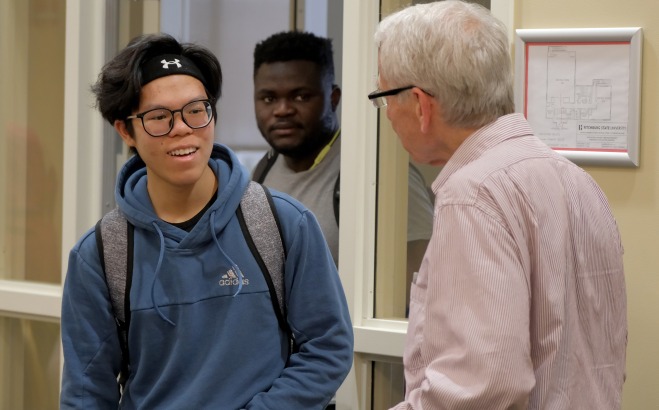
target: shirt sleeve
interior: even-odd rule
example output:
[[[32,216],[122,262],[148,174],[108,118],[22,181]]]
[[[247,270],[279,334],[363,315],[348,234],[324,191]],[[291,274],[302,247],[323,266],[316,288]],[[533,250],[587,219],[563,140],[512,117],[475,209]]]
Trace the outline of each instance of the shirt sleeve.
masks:
[[[427,254],[416,283],[412,285],[410,323],[405,355],[406,376],[408,389],[405,402],[399,404],[395,409],[473,409],[477,408],[506,409],[526,408],[529,395],[535,381],[530,353],[529,322],[530,297],[525,264],[513,238],[499,218],[474,205],[448,205],[439,208]]]
[[[287,320],[292,330],[298,350],[292,354],[286,367],[268,392],[257,394],[248,405],[246,409],[324,409],[336,392],[351,368],[353,355],[353,332],[345,296],[336,267],[319,225],[311,212],[305,210],[292,230],[284,229],[288,252],[285,265],[285,276]]]
[[[70,253],[67,274],[63,290],[61,318],[61,332],[64,361],[60,399],[60,409],[109,409],[118,407],[120,397],[117,381],[121,358],[121,353],[107,287],[105,282],[91,231]]]

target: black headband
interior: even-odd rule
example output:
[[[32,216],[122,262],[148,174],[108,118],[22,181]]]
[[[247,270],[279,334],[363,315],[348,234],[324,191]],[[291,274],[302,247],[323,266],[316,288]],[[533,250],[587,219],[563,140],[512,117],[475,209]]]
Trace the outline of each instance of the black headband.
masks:
[[[172,54],[164,54],[151,59],[142,65],[142,86],[158,78],[170,75],[180,74],[189,75],[198,79],[206,86],[206,81],[204,76],[200,70],[191,60],[184,56]]]

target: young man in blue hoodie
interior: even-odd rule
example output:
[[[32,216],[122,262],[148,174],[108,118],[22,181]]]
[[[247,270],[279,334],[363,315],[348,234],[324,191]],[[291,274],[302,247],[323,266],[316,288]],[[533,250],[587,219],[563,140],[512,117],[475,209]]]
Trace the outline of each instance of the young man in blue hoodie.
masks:
[[[134,227],[133,277],[130,292],[130,322],[128,334],[129,372],[124,389],[117,388],[122,355],[113,309],[92,228],[72,248],[64,290],[61,321],[64,362],[60,408],[95,409],[99,408],[216,409],[321,409],[329,402],[351,368],[353,349],[352,328],[342,287],[331,255],[315,217],[302,205],[287,195],[272,191],[273,204],[278,215],[285,254],[284,281],[286,317],[297,347],[289,354],[289,337],[279,326],[266,281],[244,238],[236,211],[251,177],[228,148],[214,143],[215,105],[220,95],[222,77],[219,62],[210,51],[195,44],[180,43],[166,34],[139,36],[104,67],[93,89],[100,112],[135,154],[123,167],[117,179],[115,195],[119,210]],[[238,280],[222,280],[224,275]]]

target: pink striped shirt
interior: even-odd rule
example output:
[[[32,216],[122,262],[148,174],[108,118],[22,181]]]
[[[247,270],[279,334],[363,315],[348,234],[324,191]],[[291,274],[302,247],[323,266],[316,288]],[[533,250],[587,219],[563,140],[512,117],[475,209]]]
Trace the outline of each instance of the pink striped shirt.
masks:
[[[401,409],[620,409],[625,371],[625,356],[627,340],[626,299],[623,265],[623,250],[617,226],[605,196],[591,177],[583,170],[554,152],[533,135],[522,114],[510,114],[479,130],[464,141],[431,186],[436,196],[433,234],[411,294],[410,317],[404,359],[407,400],[394,408]]]

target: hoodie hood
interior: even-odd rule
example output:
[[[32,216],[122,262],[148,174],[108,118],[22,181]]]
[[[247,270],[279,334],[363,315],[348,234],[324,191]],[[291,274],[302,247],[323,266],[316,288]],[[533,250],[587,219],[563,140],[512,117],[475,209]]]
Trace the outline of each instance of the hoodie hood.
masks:
[[[161,220],[156,214],[147,191],[147,173],[146,166],[142,159],[137,155],[128,160],[119,173],[115,190],[115,199],[119,208],[129,221],[136,227],[152,231],[158,235],[162,234],[165,246],[169,248],[186,249],[192,249],[212,241],[215,235],[219,235],[229,221],[234,215],[240,203],[241,198],[249,182],[249,173],[240,163],[234,153],[225,146],[220,144],[215,144],[209,160],[209,164],[217,178],[218,184],[218,192],[215,201],[190,232],[185,231]],[[212,223],[213,231],[209,229]]]
[[[235,214],[247,185],[249,182],[248,173],[229,149],[224,146],[215,144],[208,162],[218,180],[218,192],[214,202],[192,229],[188,232],[158,218],[153,208],[147,189],[147,174],[145,162],[138,156],[131,158],[120,171],[115,192],[115,196],[119,209],[134,226],[156,234],[159,243],[157,262],[150,288],[150,298],[159,317],[172,326],[177,326],[160,308],[156,291],[156,285],[163,263],[167,249],[178,250],[194,250],[212,241],[227,262],[231,270],[238,278],[239,286],[234,296],[241,292],[243,275],[240,269],[226,253],[218,241],[218,237]]]

